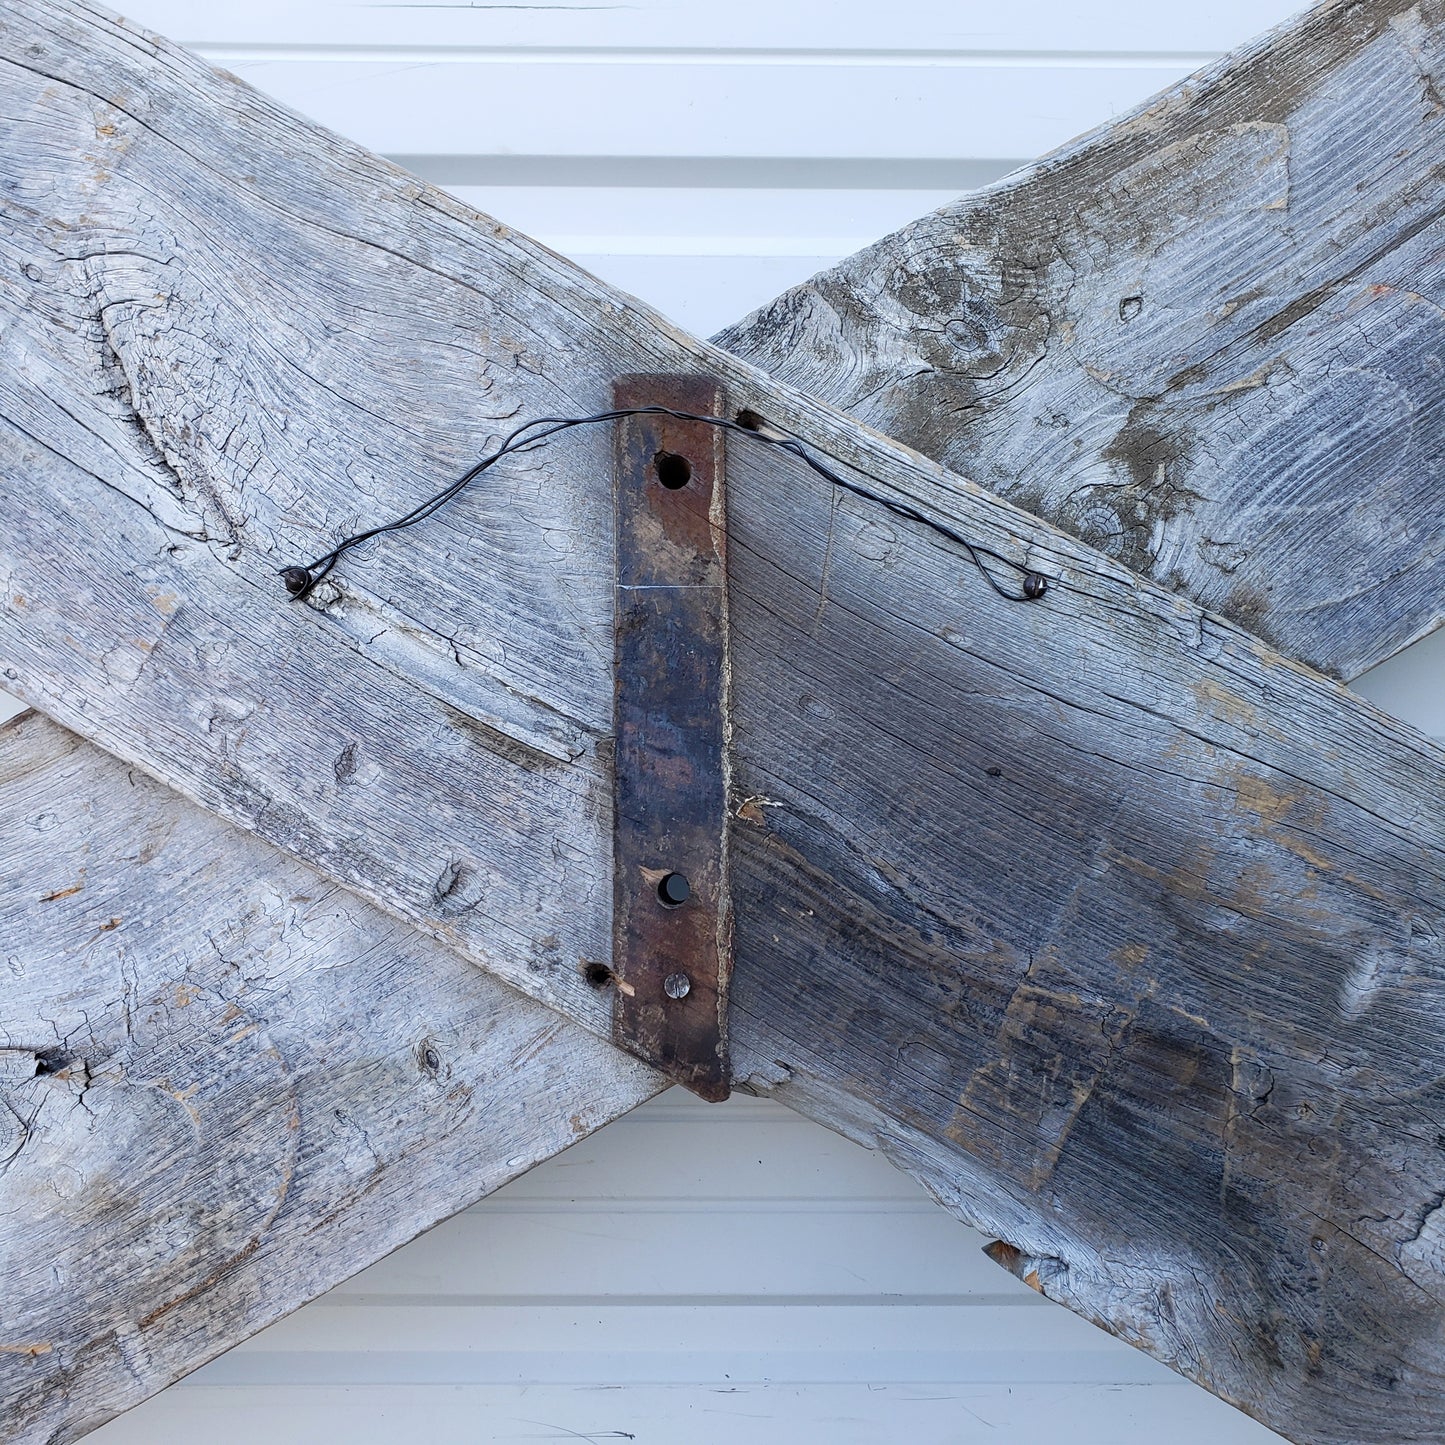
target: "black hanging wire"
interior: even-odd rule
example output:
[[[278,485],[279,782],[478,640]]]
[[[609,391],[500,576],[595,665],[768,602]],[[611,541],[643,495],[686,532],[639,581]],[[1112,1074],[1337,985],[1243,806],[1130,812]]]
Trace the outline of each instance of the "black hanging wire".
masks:
[[[795,456],[832,485],[877,504],[899,517],[922,525],[960,547],[996,594],[1014,602],[1037,600],[1047,592],[1047,578],[981,543],[974,542],[910,505],[879,494],[839,474],[816,457],[797,439],[763,432],[754,425],[719,416],[699,415],[658,405],[617,409],[585,417],[538,417],[513,430],[495,450],[481,458],[448,486],[401,517],[342,539],[332,550],[305,564],[292,564],[278,571],[292,599],[303,601],[349,551],[379,536],[409,528],[428,519],[502,458],[574,427],[606,423],[636,415],[659,414],[690,422],[703,423],[741,434]],[[1003,586],[983,559],[1019,576],[1017,592]]]

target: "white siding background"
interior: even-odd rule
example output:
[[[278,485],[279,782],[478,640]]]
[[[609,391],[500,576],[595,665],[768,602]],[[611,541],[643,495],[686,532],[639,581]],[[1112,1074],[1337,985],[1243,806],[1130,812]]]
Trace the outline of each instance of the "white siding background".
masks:
[[[1259,1445],[1278,1437],[1017,1283],[980,1253],[982,1241],[880,1158],[768,1102],[742,1099],[707,1107],[674,1090],[500,1191],[91,1437],[99,1445],[274,1445],[636,1440],[641,1445],[1145,1445]],[[704,335],[890,229],[1099,124],[1288,15],[1291,0],[1232,0],[1186,8],[1145,0],[732,0],[637,0],[633,3],[438,3],[434,0],[134,0],[132,18],[191,45],[222,66],[565,253]],[[1445,736],[1445,631],[1372,673],[1360,690],[1424,729]]]

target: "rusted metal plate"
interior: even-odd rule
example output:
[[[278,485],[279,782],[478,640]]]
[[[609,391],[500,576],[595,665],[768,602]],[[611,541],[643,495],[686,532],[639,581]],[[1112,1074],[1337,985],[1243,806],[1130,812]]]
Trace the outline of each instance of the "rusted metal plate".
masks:
[[[613,981],[615,1040],[706,1099],[721,1100],[729,1094],[726,1003],[731,941],[726,864],[727,787],[726,722],[728,698],[724,435],[715,426],[652,414],[623,418],[617,426],[615,489],[617,538]],[[658,405],[701,415],[721,415],[724,397],[711,377],[626,376],[615,383],[616,408]]]

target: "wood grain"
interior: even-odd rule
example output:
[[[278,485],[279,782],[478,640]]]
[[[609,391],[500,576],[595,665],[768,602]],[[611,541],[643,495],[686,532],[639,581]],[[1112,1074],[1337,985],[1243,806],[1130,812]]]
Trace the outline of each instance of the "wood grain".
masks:
[[[33,712],[0,728],[0,929],[6,960],[0,1023],[0,1276],[6,1281],[0,1383],[5,1440],[56,1445],[86,1432],[656,1092],[661,1078],[551,1011],[532,1003],[258,839],[241,833]]]
[[[1445,263],[1441,240],[1442,12],[1435,0],[1335,0],[1033,167],[921,219],[786,294],[716,338],[726,348],[952,467],[1330,674],[1351,679],[1440,623],[1445,580],[1445,535],[1440,522]]]
[[[1237,628],[1196,614],[1182,638],[1183,600],[1073,553],[1045,603],[1005,610],[935,541],[794,475],[785,488],[735,452],[730,472],[736,783],[751,798],[731,847],[737,930],[731,1032],[738,1079],[881,1148],[973,1223],[1007,1242],[997,1257],[1020,1276],[1300,1442],[1402,1441],[1445,1432],[1440,1345],[1445,1177],[1441,967],[1445,959],[1445,822],[1438,748],[1379,715],[1342,711],[1335,687],[1275,657]]]
[[[163,45],[82,6],[25,0],[5,15],[0,146],[11,159],[0,302],[0,487],[14,531],[0,540],[6,683],[93,739],[603,1035],[609,1009],[584,975],[607,946],[611,617],[609,437],[581,432],[502,469],[431,527],[350,558],[313,609],[285,601],[273,568],[429,494],[516,417],[601,410],[621,372],[713,372],[737,404],[837,459],[862,497],[739,438],[729,466],[736,777],[734,1051],[738,1080],[878,1146],[1010,1246],[1001,1256],[1052,1295],[1303,1442],[1402,1441],[1440,1433],[1438,1049],[1443,751],[1178,594],[657,318],[546,252]],[[927,516],[1053,578],[1041,603],[1001,602]]]

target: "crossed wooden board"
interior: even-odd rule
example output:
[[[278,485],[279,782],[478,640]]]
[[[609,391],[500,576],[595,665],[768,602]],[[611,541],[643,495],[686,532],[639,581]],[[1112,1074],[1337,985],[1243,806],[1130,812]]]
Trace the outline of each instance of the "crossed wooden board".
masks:
[[[3,684],[37,708],[0,731],[0,1269],[5,1438],[70,1441],[656,1092],[666,1081],[610,1042],[611,1002],[587,970],[611,947],[611,440],[595,427],[510,459],[419,533],[354,553],[304,606],[287,600],[275,569],[421,500],[528,416],[603,411],[621,373],[705,374],[775,431],[804,439],[877,501],[758,447],[729,451],[734,1086],[773,1096],[886,1154],[999,1244],[993,1255],[1032,1284],[1302,1443],[1413,1441],[1445,1437],[1445,813],[1445,752],[1344,690],[1345,680],[1432,628],[1441,615],[1443,13],[1436,3],[1332,3],[1034,168],[913,224],[705,344],[488,218],[81,0],[12,0],[0,17]],[[898,517],[900,503],[1043,573],[1051,587],[1035,605],[1003,602],[937,530]]]

